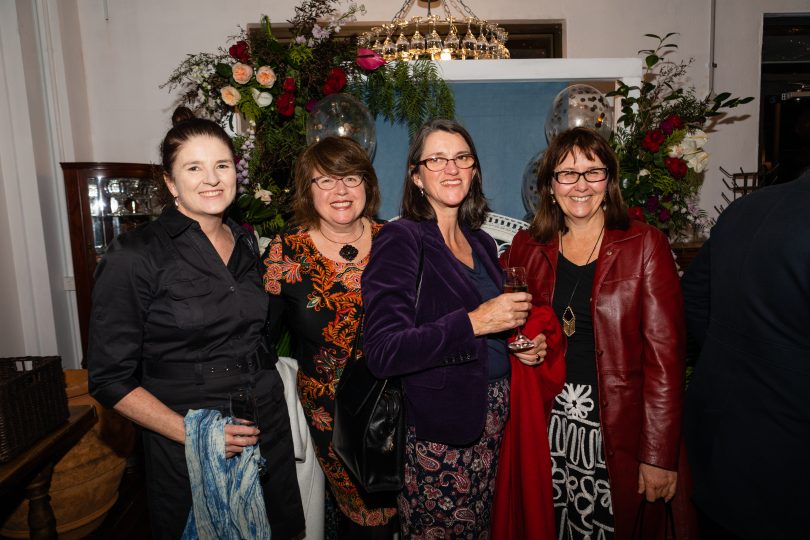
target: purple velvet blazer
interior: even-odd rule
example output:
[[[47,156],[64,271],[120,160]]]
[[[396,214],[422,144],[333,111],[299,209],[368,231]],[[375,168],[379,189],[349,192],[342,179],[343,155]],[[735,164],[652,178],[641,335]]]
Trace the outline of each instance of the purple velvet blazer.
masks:
[[[385,225],[374,239],[370,259],[362,275],[362,294],[365,314],[363,350],[371,372],[379,378],[401,376],[406,396],[406,412],[408,424],[414,426],[417,438],[459,446],[468,444],[481,436],[485,423],[487,407],[488,364],[486,338],[474,336],[468,313],[479,306],[482,300],[465,267],[449,250],[435,222],[401,219]],[[485,232],[462,228],[467,240],[497,286],[502,286],[502,276],[493,239]],[[418,305],[415,306],[420,254],[420,248],[423,254],[422,282]]]

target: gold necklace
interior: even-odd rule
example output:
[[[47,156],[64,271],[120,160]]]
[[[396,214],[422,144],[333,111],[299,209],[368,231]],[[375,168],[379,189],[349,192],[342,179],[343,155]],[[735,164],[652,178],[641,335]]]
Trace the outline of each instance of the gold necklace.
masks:
[[[573,310],[571,307],[571,302],[581,280],[585,268],[590,262],[602,237],[604,230],[604,224],[585,264],[578,273],[577,280],[573,288],[565,309],[561,317],[563,329],[563,331],[567,337],[571,337],[576,332],[576,318]],[[559,232],[560,254],[564,255],[563,249],[562,234]]]
[[[349,261],[353,261],[360,251],[354,246],[352,244],[362,238],[365,228],[363,220],[361,218],[361,232],[355,239],[345,243],[343,242],[337,242],[331,239],[324,234],[323,230],[319,229],[320,234],[328,241],[334,244],[343,245],[338,254],[345,260]]]

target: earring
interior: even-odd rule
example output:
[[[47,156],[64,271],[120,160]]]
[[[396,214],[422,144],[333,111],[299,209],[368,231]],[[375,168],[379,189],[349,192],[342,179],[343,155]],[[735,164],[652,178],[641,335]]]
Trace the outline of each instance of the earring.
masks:
[[[419,187],[420,192],[423,198],[424,196],[425,198],[425,191],[423,187]]]
[[[174,199],[174,203],[175,207],[179,207],[180,205],[179,197],[175,197]]]
[[[557,203],[556,199],[553,193],[549,196],[551,197],[551,201],[552,205],[558,204]]]

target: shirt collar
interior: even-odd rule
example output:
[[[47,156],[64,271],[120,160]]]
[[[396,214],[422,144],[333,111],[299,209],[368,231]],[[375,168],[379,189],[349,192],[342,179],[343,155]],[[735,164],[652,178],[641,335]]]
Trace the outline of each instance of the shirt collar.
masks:
[[[174,238],[180,235],[190,227],[195,226],[199,227],[198,222],[182,213],[172,203],[168,203],[162,211],[160,218],[170,236]],[[227,218],[223,221],[229,226],[233,233],[235,241],[239,241],[240,238],[248,233],[246,229],[238,224],[232,218]]]

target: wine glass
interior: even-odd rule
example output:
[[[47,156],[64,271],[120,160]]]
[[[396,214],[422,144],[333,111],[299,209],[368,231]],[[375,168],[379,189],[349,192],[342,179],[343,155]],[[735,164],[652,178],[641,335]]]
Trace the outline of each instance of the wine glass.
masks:
[[[504,269],[504,284],[503,289],[505,293],[522,292],[528,292],[528,286],[525,267],[509,267]],[[522,334],[520,326],[515,331],[514,340],[507,345],[512,352],[520,352],[532,348],[534,345],[532,341]]]
[[[241,425],[253,426],[257,426],[258,422],[258,409],[254,391],[252,387],[248,386],[239,386],[229,393],[229,397],[230,415],[233,419],[233,423]],[[266,466],[264,458],[260,455],[258,446],[255,450],[257,457],[257,463],[259,474],[262,475],[266,472]]]

